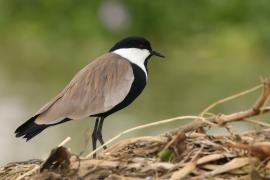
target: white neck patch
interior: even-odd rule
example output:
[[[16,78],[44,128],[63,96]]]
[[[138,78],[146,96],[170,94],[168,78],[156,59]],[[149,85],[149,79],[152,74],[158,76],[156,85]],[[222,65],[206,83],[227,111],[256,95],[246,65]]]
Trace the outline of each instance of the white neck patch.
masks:
[[[113,53],[117,54],[128,60],[133,63],[139,66],[145,73],[145,74],[147,78],[147,73],[146,68],[144,64],[144,63],[146,59],[150,54],[149,50],[145,49],[131,48],[121,48],[123,49],[118,49],[112,52]]]

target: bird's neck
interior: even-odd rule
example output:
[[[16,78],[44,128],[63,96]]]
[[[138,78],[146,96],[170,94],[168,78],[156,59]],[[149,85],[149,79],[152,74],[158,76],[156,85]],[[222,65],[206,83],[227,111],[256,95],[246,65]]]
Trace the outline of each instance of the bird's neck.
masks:
[[[124,58],[125,58],[132,63],[135,64],[141,68],[144,72],[147,78],[147,60],[150,55],[150,53],[149,51],[145,49],[129,48],[121,48],[123,49],[118,49],[112,52],[113,53],[117,54]]]

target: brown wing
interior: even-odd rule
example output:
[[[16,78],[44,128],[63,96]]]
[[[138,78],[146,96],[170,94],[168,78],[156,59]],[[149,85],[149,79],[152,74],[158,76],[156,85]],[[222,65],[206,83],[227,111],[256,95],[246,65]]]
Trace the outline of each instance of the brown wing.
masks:
[[[116,105],[123,101],[130,89],[134,79],[132,67],[128,61],[120,56],[112,53],[108,53],[89,64],[79,72],[75,76],[63,91],[50,102],[40,109],[36,114],[40,114],[35,121],[37,124],[51,124],[59,122],[66,118],[75,119],[79,119],[87,117],[91,115],[97,114],[109,111]]]

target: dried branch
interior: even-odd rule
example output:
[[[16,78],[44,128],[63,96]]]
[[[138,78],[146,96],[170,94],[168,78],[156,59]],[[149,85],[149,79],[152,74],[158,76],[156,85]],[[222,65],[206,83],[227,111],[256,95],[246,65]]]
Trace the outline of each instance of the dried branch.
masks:
[[[220,104],[222,104],[228,101],[230,101],[239,97],[246,95],[255,91],[261,88],[264,85],[259,85],[257,86],[256,86],[252,88],[247,90],[233,95],[217,101],[213,103],[203,110],[201,114],[199,115],[202,116],[203,116],[208,112],[215,107]]]
[[[60,143],[57,147],[63,146],[72,139],[70,138],[72,137],[68,137]]]
[[[270,80],[265,80],[261,83],[263,83],[262,93],[255,103],[252,108],[248,109],[248,110],[230,114],[231,115],[221,115],[214,118],[213,121],[216,122],[221,125],[229,122],[242,120],[248,118],[266,113],[269,111],[265,110],[262,110],[263,107],[267,102],[269,98],[270,94]]]
[[[251,108],[247,110],[234,113],[228,115],[224,115],[224,114],[214,116],[209,118],[204,118],[208,121],[219,124],[220,125],[225,125],[225,124],[230,122],[237,121],[249,118],[255,116],[268,113],[270,112],[270,107],[263,107],[267,102],[269,98],[270,94],[270,79],[266,79],[262,81],[262,85],[260,85],[253,88],[243,93],[239,93],[212,104],[201,113],[202,115],[206,113],[215,106],[223,102],[227,101],[254,91],[261,87],[262,86],[262,92],[260,96]],[[166,134],[173,135],[177,133],[185,133],[199,129],[205,127],[209,125],[210,124],[206,122],[199,119],[197,119],[191,123],[179,128],[172,130]]]

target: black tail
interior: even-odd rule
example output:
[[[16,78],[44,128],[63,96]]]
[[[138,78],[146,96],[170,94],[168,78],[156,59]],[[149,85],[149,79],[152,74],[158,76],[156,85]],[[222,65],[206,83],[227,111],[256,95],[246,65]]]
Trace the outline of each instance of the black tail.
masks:
[[[17,138],[18,137],[22,137],[26,139],[27,142],[29,140],[40,133],[45,129],[50,126],[48,125],[42,125],[44,124],[39,125],[34,122],[34,120],[39,116],[37,115],[31,118],[23,124],[17,128],[15,132]]]

